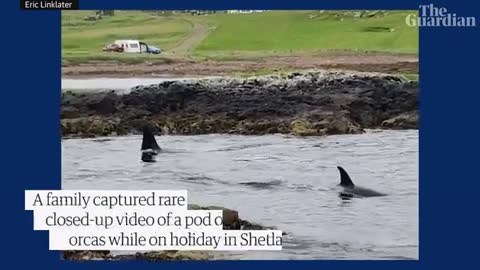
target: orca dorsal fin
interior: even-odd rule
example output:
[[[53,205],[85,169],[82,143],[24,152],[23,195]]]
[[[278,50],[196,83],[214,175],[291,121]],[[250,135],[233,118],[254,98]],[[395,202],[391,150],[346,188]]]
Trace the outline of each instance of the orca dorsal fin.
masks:
[[[342,167],[338,166],[337,165],[338,171],[339,169],[341,179],[340,182],[340,186],[347,187],[354,187],[354,184],[348,174]]]
[[[160,151],[161,149],[157,143],[155,139],[155,137],[150,126],[146,125],[143,129],[143,136],[141,150],[147,150]]]

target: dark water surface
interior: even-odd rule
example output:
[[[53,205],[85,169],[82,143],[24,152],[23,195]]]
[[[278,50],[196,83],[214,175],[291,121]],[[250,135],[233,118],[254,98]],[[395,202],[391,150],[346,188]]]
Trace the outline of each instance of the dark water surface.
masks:
[[[110,137],[97,139],[70,139],[62,141],[63,153],[63,189],[188,189],[190,203],[222,206],[238,210],[241,218],[262,224],[275,226],[287,232],[282,251],[230,253],[234,259],[418,259],[418,131],[408,130],[404,131],[371,131],[361,135],[345,135],[301,138],[282,135],[254,136],[225,135],[159,136],[156,140],[165,151],[158,156],[158,162],[147,164],[140,162],[141,136]],[[346,202],[338,197],[339,174],[336,165],[342,165],[349,173],[355,184],[375,189],[390,195],[384,197],[358,198]]]

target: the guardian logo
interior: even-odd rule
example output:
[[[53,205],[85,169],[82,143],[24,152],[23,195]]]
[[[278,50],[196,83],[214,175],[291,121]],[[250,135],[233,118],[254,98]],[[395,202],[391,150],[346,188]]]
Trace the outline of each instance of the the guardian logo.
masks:
[[[405,21],[408,26],[415,27],[475,27],[477,24],[475,17],[469,17],[457,16],[457,14],[448,12],[447,8],[443,7],[436,7],[432,4],[427,5],[420,5],[418,14],[411,14],[407,15]]]

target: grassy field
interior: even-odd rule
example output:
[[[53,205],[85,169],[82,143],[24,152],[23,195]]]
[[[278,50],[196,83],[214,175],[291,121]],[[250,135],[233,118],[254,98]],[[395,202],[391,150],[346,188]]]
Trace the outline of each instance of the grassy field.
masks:
[[[163,61],[165,57],[143,54],[130,54],[108,53],[102,52],[103,47],[117,39],[138,39],[147,42],[147,44],[157,45],[167,51],[172,48],[189,34],[193,26],[191,22],[182,18],[167,16],[159,16],[152,13],[137,11],[115,11],[115,15],[110,17],[106,16],[102,20],[94,21],[88,21],[84,20],[85,17],[94,15],[95,11],[62,11],[62,60],[70,62],[83,62],[91,60],[120,60],[127,63],[134,63],[147,61]]]
[[[367,51],[416,54],[418,49],[418,29],[406,26],[403,18],[410,12],[393,11],[385,13],[377,12],[365,13],[364,17],[358,18],[358,12],[320,11],[276,11],[259,14],[231,14],[213,15],[208,18],[212,24],[217,25],[215,30],[196,48],[195,53],[202,55],[211,55],[222,54],[226,55],[245,54],[255,52],[271,53],[275,54],[282,53],[312,53],[326,51]]]
[[[219,13],[202,16],[193,16],[188,14],[156,15],[152,12],[132,11],[116,11],[115,16],[96,21],[84,21],[85,16],[93,15],[94,11],[62,11],[62,56],[65,62],[77,63],[93,60],[119,60],[130,63],[149,61],[165,61],[177,57],[211,58],[220,59],[251,57],[262,55],[311,54],[329,53],[338,51],[399,53],[416,54],[418,50],[418,28],[405,26],[405,16],[412,11],[391,11],[385,12],[369,11],[270,11],[262,13],[244,14],[231,14]],[[165,52],[160,55],[133,55],[101,52],[103,46],[117,39],[126,39],[126,38],[139,39],[162,48]],[[185,50],[185,55],[175,54],[175,47],[192,34],[196,24],[204,25],[210,29],[200,43],[190,50]]]

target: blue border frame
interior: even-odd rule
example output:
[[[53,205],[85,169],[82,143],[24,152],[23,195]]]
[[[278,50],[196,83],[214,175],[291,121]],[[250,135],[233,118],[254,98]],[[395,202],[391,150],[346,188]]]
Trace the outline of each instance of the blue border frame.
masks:
[[[2,198],[2,265],[11,262],[15,268],[38,267],[49,269],[102,269],[107,265],[121,270],[133,267],[145,269],[172,269],[180,267],[184,269],[258,269],[271,268],[286,269],[297,268],[312,269],[316,268],[341,269],[415,269],[430,268],[435,269],[468,267],[476,258],[479,223],[478,218],[477,199],[480,180],[473,169],[477,167],[479,146],[477,129],[478,103],[480,96],[478,91],[479,33],[480,28],[420,28],[421,123],[420,136],[420,261],[244,261],[166,262],[161,264],[136,261],[116,262],[92,262],[82,263],[61,261],[59,253],[48,251],[48,232],[33,231],[32,213],[24,210],[24,189],[60,189],[61,154],[59,120],[60,110],[61,47],[60,11],[20,11],[18,1],[2,1],[3,41],[13,44],[3,55],[4,72],[0,112],[2,118],[1,147],[2,162],[0,176],[3,181]],[[478,2],[435,1],[327,0],[323,1],[221,0],[188,1],[184,0],[80,0],[80,9],[417,9],[420,3],[433,3],[463,16],[478,16]]]

